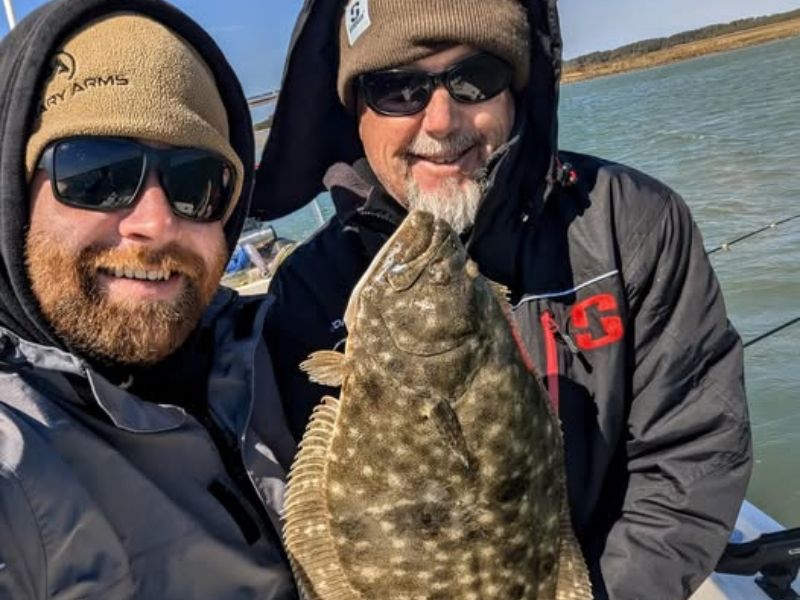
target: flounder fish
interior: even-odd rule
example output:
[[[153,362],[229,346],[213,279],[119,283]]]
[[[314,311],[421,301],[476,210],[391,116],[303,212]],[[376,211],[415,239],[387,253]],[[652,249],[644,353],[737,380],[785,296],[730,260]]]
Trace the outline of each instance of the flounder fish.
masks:
[[[315,410],[291,471],[285,506],[284,540],[302,597],[312,600],[590,600],[592,596],[587,570],[568,518],[562,437],[559,422],[511,324],[511,315],[504,290],[483,278],[449,225],[424,212],[412,212],[381,250],[351,295],[345,317],[349,335],[345,353],[318,352],[302,365],[314,381],[341,387],[340,399],[328,397]]]

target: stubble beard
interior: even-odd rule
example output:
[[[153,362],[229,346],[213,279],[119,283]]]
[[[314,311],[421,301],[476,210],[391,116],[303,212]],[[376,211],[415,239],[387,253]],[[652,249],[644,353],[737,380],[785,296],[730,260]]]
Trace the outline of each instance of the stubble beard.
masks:
[[[216,292],[227,258],[222,249],[214,259],[213,265],[207,266],[201,257],[181,247],[170,245],[156,252],[144,249],[122,250],[95,245],[84,248],[75,255],[63,251],[46,235],[31,232],[28,236],[26,250],[29,279],[43,314],[59,337],[73,350],[84,356],[107,364],[150,365],[159,362],[174,352],[186,341]],[[99,283],[99,269],[124,266],[146,270],[166,270],[182,273],[183,288],[173,301],[111,301]]]
[[[408,210],[422,210],[448,223],[457,233],[462,234],[471,228],[474,224],[477,213],[487,188],[487,174],[484,166],[465,179],[450,178],[445,180],[434,190],[422,191],[409,172],[406,180],[405,193]],[[439,140],[421,133],[409,147],[409,152],[418,155],[459,154],[481,141],[477,135],[457,135]]]

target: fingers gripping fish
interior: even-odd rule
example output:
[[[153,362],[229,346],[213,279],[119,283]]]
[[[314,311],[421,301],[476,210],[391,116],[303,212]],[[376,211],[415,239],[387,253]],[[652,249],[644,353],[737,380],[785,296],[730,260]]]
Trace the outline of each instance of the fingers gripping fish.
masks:
[[[328,398],[316,409],[291,472],[285,508],[285,542],[303,596],[309,600],[591,600],[587,571],[568,519],[562,438],[558,421],[510,326],[510,312],[504,292],[483,278],[448,225],[426,213],[413,212],[382,249],[351,295],[345,318],[349,332],[346,353],[317,352],[302,367],[318,382],[342,387],[340,399]]]

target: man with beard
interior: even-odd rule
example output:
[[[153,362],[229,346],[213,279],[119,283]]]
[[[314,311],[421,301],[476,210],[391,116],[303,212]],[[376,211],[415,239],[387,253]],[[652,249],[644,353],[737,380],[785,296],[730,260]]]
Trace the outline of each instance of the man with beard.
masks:
[[[173,599],[230,598],[288,599],[297,597],[278,535],[285,470],[296,448],[283,419],[262,334],[266,306],[262,300],[246,301],[218,283],[246,216],[252,184],[253,145],[249,110],[235,75],[210,37],[182,13],[156,0],[60,0],[36,10],[0,45],[0,80],[5,93],[0,104],[0,190],[2,206],[0,229],[0,597],[18,600],[56,597]]]
[[[516,324],[557,409],[563,425],[572,520],[588,562],[597,598],[686,598],[711,572],[724,547],[746,489],[752,461],[739,336],[728,322],[720,289],[705,255],[701,237],[683,200],[662,184],[627,167],[584,155],[558,151],[556,119],[561,44],[555,0],[351,0],[346,2],[307,1],[295,31],[280,98],[256,183],[256,213],[273,219],[302,206],[327,186],[337,214],[282,264],[270,288],[276,299],[267,317],[267,337],[282,349],[275,359],[285,410],[297,437],[321,396],[337,392],[309,383],[297,365],[313,350],[340,348],[346,341],[343,309],[359,277],[410,208],[423,208],[451,222],[483,273],[510,289]]]

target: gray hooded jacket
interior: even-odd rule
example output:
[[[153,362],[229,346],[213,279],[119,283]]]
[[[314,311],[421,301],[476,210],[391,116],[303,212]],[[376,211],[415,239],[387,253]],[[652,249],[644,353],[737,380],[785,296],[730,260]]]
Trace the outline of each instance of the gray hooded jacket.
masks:
[[[24,233],[28,217],[28,193],[24,176],[24,150],[51,55],[71,32],[93,18],[121,10],[139,12],[162,22],[188,40],[211,66],[229,115],[232,143],[248,172],[241,202],[224,229],[230,248],[236,242],[248,207],[252,185],[253,145],[247,104],[232,70],[210,37],[188,18],[158,0],[58,0],[29,15],[0,45],[0,373],[0,599],[280,599],[297,597],[278,536],[285,472],[296,446],[284,423],[262,330],[267,305],[261,300],[245,301],[229,290],[220,290],[191,339],[162,368],[136,374],[130,391],[117,384],[119,371],[91,363],[64,346],[41,315],[27,279],[24,264]],[[147,383],[140,388],[153,393],[147,402],[134,393],[140,375]]]

